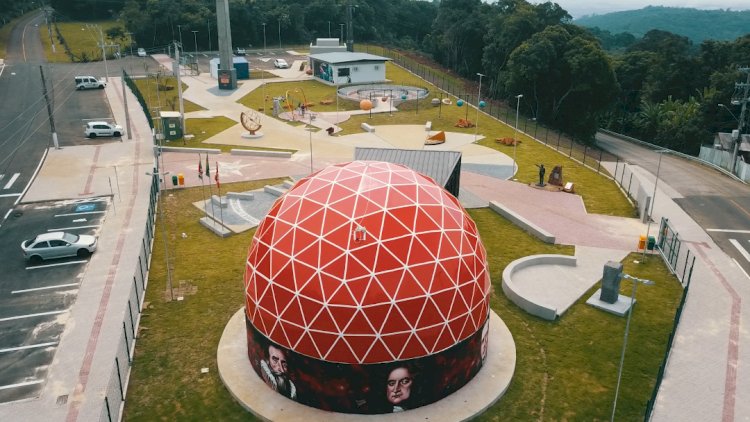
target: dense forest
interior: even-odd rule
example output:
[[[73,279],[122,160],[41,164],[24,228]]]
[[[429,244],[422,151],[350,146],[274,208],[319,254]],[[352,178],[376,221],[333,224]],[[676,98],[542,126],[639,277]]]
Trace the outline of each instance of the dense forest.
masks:
[[[429,57],[442,66],[474,82],[478,71],[487,76],[486,95],[515,105],[515,95],[522,94],[521,111],[529,117],[568,133],[583,142],[589,142],[598,127],[605,127],[687,153],[696,154],[700,145],[709,141],[717,130],[728,131],[738,126],[730,104],[735,84],[742,78],[737,66],[750,66],[750,33],[730,41],[706,40],[697,45],[686,37],[660,29],[650,30],[641,37],[625,34],[613,35],[605,30],[590,30],[572,23],[570,15],[556,3],[531,4],[524,0],[500,0],[491,4],[476,0],[418,1],[414,0],[357,0],[353,12],[353,32],[356,43],[379,43]],[[59,19],[119,19],[134,36],[139,46],[160,46],[179,38],[179,32],[198,31],[198,48],[207,49],[210,27],[215,24],[215,0],[76,0],[51,0]],[[229,0],[234,45],[263,45],[264,24],[268,45],[309,43],[317,37],[338,36],[346,24],[347,0]],[[729,110],[718,107],[718,103],[728,104]]]
[[[699,43],[708,39],[729,41],[737,38],[747,33],[750,26],[750,11],[712,10],[701,10],[690,8],[685,8],[650,6],[642,9],[616,12],[599,15],[584,16],[575,20],[575,24],[591,28],[595,27],[613,33],[628,33],[640,38],[652,29],[657,29],[688,37],[692,42]]]

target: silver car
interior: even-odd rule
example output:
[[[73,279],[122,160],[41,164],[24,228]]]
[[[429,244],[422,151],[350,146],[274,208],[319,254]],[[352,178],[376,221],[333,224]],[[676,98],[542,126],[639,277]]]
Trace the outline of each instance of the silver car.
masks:
[[[38,235],[32,239],[22,242],[21,246],[25,258],[33,264],[41,263],[43,260],[50,259],[76,256],[82,258],[86,258],[97,249],[97,241],[96,237],[89,235],[77,235],[65,232],[51,232]]]

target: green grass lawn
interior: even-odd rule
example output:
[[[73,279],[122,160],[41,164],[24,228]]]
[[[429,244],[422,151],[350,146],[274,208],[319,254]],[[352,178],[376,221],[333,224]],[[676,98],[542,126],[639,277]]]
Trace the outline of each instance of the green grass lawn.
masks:
[[[216,347],[227,320],[244,305],[243,284],[244,262],[254,231],[219,239],[197,222],[203,213],[190,204],[203,199],[201,187],[164,191],[162,198],[164,220],[159,220],[154,245],[162,245],[164,240],[162,227],[166,227],[173,287],[182,289],[185,295],[182,301],[167,301],[164,247],[154,247],[144,311],[130,380],[124,420],[255,420],[250,414],[234,402],[219,379],[216,363]],[[487,251],[493,286],[491,305],[509,327],[516,343],[517,363],[512,383],[503,399],[481,416],[479,420],[606,420],[610,414],[624,329],[625,320],[594,309],[583,303],[586,295],[558,321],[549,322],[528,315],[505,297],[501,289],[501,272],[509,262],[529,254],[548,253],[573,254],[573,247],[545,244],[530,236],[487,208],[468,211],[477,224]],[[658,257],[650,257],[645,264],[632,264],[639,254],[624,259],[626,273],[656,281],[656,285],[639,289],[637,310],[632,321],[617,413],[617,420],[641,420],[662,359],[682,288]],[[280,183],[281,178],[224,185],[224,191],[242,191]],[[623,281],[622,294],[630,295],[630,284]],[[200,373],[205,366],[210,373]]]
[[[106,34],[107,30],[114,27],[122,27],[121,23],[114,21],[94,21],[90,22],[56,22],[57,28],[78,62],[97,61],[102,61],[101,37],[103,33],[105,44],[119,44],[122,52],[129,46],[128,39],[122,39],[113,40],[108,38]],[[56,51],[52,53],[48,28],[44,25],[39,25],[41,39],[48,61],[54,63],[68,63],[72,61],[66,53],[61,41],[58,36],[53,25],[52,30],[52,41],[54,42]],[[108,59],[115,51],[115,47],[108,50]]]
[[[237,102],[260,112],[265,108],[272,110],[274,97],[288,98],[294,109],[299,104],[305,101],[310,105],[310,111],[319,112],[336,111],[336,87],[326,85],[316,81],[307,80],[303,81],[267,83],[262,87],[251,92]],[[359,102],[339,99],[338,110],[359,110]],[[321,105],[321,101],[331,103]]]

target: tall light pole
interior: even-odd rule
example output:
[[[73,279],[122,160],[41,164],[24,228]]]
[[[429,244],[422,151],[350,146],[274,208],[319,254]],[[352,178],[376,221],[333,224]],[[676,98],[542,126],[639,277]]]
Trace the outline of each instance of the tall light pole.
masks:
[[[344,29],[343,29],[345,24],[343,23],[341,23],[339,24],[340,28],[340,39],[343,43],[344,39]]]
[[[208,51],[210,52],[212,49],[211,36],[211,32],[210,19],[207,19],[208,35]]]
[[[476,116],[475,129],[474,142],[478,141],[477,140],[478,130],[479,110],[481,106],[482,101],[481,100],[481,93],[482,77],[486,75],[480,73],[476,73],[479,77],[478,97],[477,98],[477,111]]]
[[[266,52],[266,23],[262,23],[263,29],[263,49],[264,55]]]
[[[194,37],[195,54],[197,57],[197,35],[198,31],[196,30],[192,30],[191,32],[193,33]]]
[[[328,37],[331,38],[331,21],[328,21]]]
[[[280,18],[277,20],[278,24],[278,28],[279,46],[280,51],[282,47],[281,38],[281,28],[280,23],[281,25],[281,20]]]
[[[623,344],[618,372],[615,395],[612,409],[611,422],[614,422],[618,396],[619,394],[619,390],[622,374],[625,354],[628,338],[630,322],[634,310],[636,290],[639,283],[646,285],[651,285],[656,284],[652,281],[635,277],[623,273],[622,278],[629,279],[633,282],[633,286],[625,331]]]
[[[655,200],[655,196],[659,178],[660,168],[663,153],[668,151],[663,149],[655,152],[659,154],[659,158],[657,168],[656,178],[653,192],[650,203],[650,210],[644,210],[648,212],[647,219],[648,217],[647,225],[646,242],[648,242],[650,227],[652,221],[652,217],[654,206]],[[642,258],[645,262],[645,256],[647,248],[647,244],[644,246]]]
[[[518,134],[518,124],[519,116],[520,100],[523,96],[523,94],[516,95],[517,102],[516,119],[514,131],[513,146],[513,166],[514,164],[513,174],[515,175],[517,166],[516,159],[516,146],[518,142],[517,138]]]
[[[182,36],[181,26],[179,23],[178,25],[178,29],[180,44],[180,48],[182,48],[184,52],[184,45],[183,43]]]

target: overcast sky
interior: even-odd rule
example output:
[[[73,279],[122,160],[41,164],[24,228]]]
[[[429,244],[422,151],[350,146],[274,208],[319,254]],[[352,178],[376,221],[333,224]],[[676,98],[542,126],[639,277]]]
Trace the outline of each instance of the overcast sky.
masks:
[[[681,7],[703,9],[715,9],[750,10],[750,0],[642,0],[550,0],[560,5],[575,18],[593,14],[601,14],[618,11],[640,9],[649,5],[671,7]],[[530,0],[531,3],[542,3],[547,0]]]

